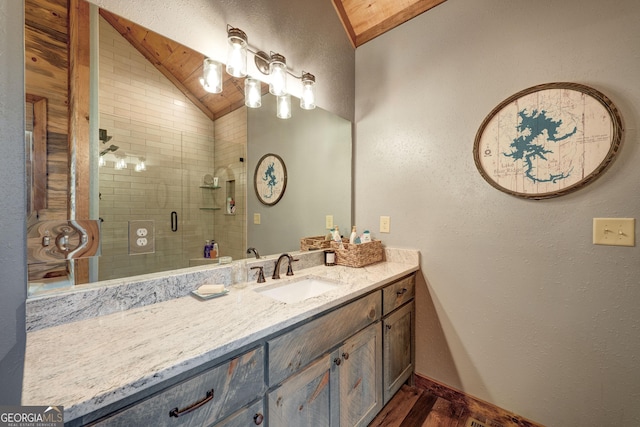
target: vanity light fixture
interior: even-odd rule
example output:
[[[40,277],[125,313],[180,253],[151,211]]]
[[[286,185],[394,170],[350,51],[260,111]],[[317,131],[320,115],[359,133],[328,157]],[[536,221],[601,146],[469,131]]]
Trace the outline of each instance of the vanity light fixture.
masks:
[[[252,108],[259,108],[261,105],[261,83],[258,79],[247,77],[245,80],[244,97],[245,95],[245,106]]]
[[[291,118],[291,98],[290,94],[286,94],[277,97],[277,117],[281,119],[287,119]]]
[[[206,91],[212,93],[222,93],[222,65],[218,62],[210,58],[205,58],[203,64],[203,77],[200,78],[200,82]]]
[[[257,108],[261,106],[261,85],[259,80],[247,76],[247,52],[253,54],[256,67],[263,74],[269,76],[269,92],[278,98],[278,109],[277,116],[283,118],[291,117],[290,96],[287,91],[287,74],[302,81],[302,95],[300,103],[301,108],[308,110],[315,108],[315,75],[303,71],[301,77],[295,74],[286,66],[286,58],[281,54],[272,52],[268,54],[261,50],[254,49],[249,45],[246,33],[240,29],[227,24],[227,37],[228,41],[226,70],[229,75],[239,78],[246,77],[245,84],[245,106],[252,108]],[[206,58],[204,76],[201,82],[207,91],[218,93],[222,91],[222,81],[221,72],[217,70],[215,81],[208,81],[207,65],[212,66],[211,63],[221,65],[210,59]]]
[[[238,78],[247,76],[247,35],[241,30],[227,25],[228,43],[226,72],[230,75]]]
[[[303,71],[302,77],[301,77],[303,89],[302,91],[302,95],[300,99],[300,106],[302,109],[309,110],[316,108],[315,101],[315,76],[309,73]]]

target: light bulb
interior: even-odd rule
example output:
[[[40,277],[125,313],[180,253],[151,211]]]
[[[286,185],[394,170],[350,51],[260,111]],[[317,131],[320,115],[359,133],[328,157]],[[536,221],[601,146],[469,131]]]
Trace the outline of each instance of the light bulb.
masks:
[[[315,78],[312,74],[308,73],[303,73],[302,78],[302,95],[300,99],[300,106],[302,109],[309,110],[316,108],[315,101]]]
[[[215,61],[210,58],[205,58],[203,64],[203,76],[200,80],[200,82],[206,91],[212,93],[218,93],[222,92],[222,68],[221,64]]]
[[[228,28],[228,40],[227,61],[226,70],[229,75],[236,77],[245,77],[247,74],[247,36],[243,31],[237,28]]]
[[[257,79],[251,78],[249,77],[245,79],[245,106],[252,108],[259,108],[261,105],[261,82]]]
[[[282,96],[287,93],[286,82],[286,73],[287,75],[286,61],[285,57],[279,54],[275,53],[271,57],[271,61],[269,65],[270,83],[269,89],[270,93],[276,96]]]
[[[285,94],[285,95],[277,97],[277,117],[281,119],[289,119],[291,116],[291,98],[289,94]]]

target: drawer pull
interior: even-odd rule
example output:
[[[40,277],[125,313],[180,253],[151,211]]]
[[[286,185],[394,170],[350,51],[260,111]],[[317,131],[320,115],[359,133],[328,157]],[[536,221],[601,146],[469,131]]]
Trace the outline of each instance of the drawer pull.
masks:
[[[258,413],[254,415],[253,419],[255,424],[258,425],[262,424],[264,418],[263,414],[259,413]]]
[[[402,288],[401,290],[396,292],[397,296],[400,296],[406,293],[409,290],[406,288]]]
[[[387,331],[388,330],[392,329],[392,325],[388,324],[386,326]]]
[[[184,415],[193,411],[197,409],[213,399],[214,397],[214,388],[206,392],[206,397],[199,401],[194,403],[191,405],[182,409],[180,409],[177,407],[173,409],[169,412],[170,417],[178,417]]]
[[[338,367],[341,363],[341,358],[337,357],[339,358],[335,358],[334,361],[334,362]]]
[[[346,360],[350,359],[349,358],[349,354],[350,353],[346,352],[342,354],[342,357]]]

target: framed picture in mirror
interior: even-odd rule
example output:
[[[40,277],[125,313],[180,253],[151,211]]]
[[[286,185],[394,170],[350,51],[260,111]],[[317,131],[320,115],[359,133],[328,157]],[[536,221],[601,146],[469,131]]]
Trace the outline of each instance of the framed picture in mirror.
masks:
[[[276,154],[269,153],[261,157],[257,164],[254,175],[254,186],[256,195],[258,199],[262,204],[270,206],[277,204],[283,196],[287,185],[287,173],[286,166],[282,158]]]

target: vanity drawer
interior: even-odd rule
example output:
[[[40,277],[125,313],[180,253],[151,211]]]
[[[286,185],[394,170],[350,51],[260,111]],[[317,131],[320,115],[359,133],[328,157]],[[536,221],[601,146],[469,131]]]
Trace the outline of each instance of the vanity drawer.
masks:
[[[262,426],[266,425],[263,400],[262,399],[240,410],[234,414],[226,418],[222,421],[213,427],[233,427]]]
[[[386,315],[402,305],[406,302],[414,298],[415,294],[415,274],[412,275],[399,280],[383,288],[383,316]]]
[[[379,319],[381,315],[381,298],[379,291],[366,296],[275,338],[267,342],[269,359],[269,385],[272,386],[277,384],[345,340],[347,338]]]
[[[167,389],[127,409],[97,423],[100,426],[135,426],[139,425],[158,426],[206,426],[214,424],[235,411],[262,396],[265,390],[264,377],[264,347],[259,347]],[[187,411],[192,406],[192,411]]]

